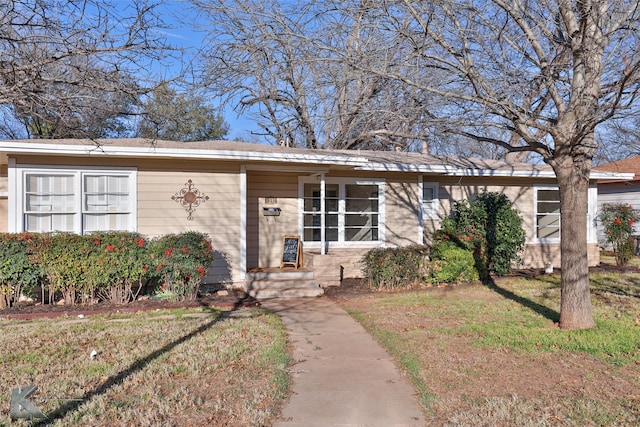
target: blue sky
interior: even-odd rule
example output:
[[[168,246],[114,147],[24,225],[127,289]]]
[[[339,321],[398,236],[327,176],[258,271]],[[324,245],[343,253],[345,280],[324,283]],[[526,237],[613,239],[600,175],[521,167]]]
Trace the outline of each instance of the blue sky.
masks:
[[[201,45],[203,34],[192,27],[181,22],[181,18],[195,20],[195,15],[189,12],[187,5],[183,2],[177,0],[161,1],[157,10],[161,15],[166,24],[173,28],[161,31],[166,35],[168,44],[187,49],[191,55],[195,55],[197,49]],[[250,132],[258,129],[254,120],[244,117],[237,117],[236,113],[229,107],[224,110],[224,118],[230,126],[230,128],[227,138],[232,140],[236,138],[246,140],[251,139]],[[168,77],[173,76],[179,73],[180,65],[176,62],[174,70],[168,69],[158,69],[158,73],[164,77]],[[126,0],[121,3],[128,3]]]

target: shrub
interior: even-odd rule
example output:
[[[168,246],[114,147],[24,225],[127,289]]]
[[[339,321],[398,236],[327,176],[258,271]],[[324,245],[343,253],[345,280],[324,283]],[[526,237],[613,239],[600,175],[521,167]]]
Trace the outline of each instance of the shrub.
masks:
[[[465,282],[479,280],[478,272],[475,267],[475,261],[473,251],[456,246],[454,243],[445,241],[435,243],[432,249],[431,260],[431,268],[430,281],[435,284],[446,283]]]
[[[613,204],[603,204],[601,208],[598,218],[605,230],[606,238],[606,242],[612,244],[615,255],[617,265],[621,266],[626,264],[632,257],[634,253],[634,243],[631,237],[633,230],[633,224],[639,220],[639,211],[635,209],[630,205],[619,203]]]
[[[100,299],[106,300],[116,303],[125,303],[136,299],[142,287],[143,279],[149,268],[150,262],[147,240],[137,233],[129,232],[99,232],[84,237],[89,240],[92,250],[90,254],[90,263],[92,267],[87,273],[87,280],[92,290],[96,292]]]
[[[152,264],[150,273],[157,281],[160,287],[160,291],[176,299],[192,299],[196,298],[202,278],[206,275],[206,271],[213,260],[213,250],[210,242],[205,234],[191,231],[186,233],[165,235],[153,240],[150,245],[150,252]]]
[[[397,248],[379,248],[368,251],[362,258],[363,270],[362,268],[363,276],[367,278],[369,286],[376,288],[381,288],[392,289],[402,287],[407,287],[425,280],[427,274],[426,271],[429,249],[427,246],[414,245],[412,246]]]
[[[22,294],[30,294],[42,279],[43,273],[32,256],[34,248],[32,244],[33,238],[31,234],[25,232],[20,234],[12,234],[6,233],[0,235],[0,308],[11,307],[16,304]]]
[[[13,305],[21,293],[41,284],[43,301],[47,290],[50,304],[62,294],[66,304],[74,304],[79,301],[85,302],[97,299],[120,303],[126,303],[136,298],[145,280],[154,279],[162,285],[167,293],[178,299],[195,299],[201,281],[213,259],[213,249],[205,234],[194,232],[159,237],[151,243],[138,233],[113,231],[80,235],[69,233],[25,233],[18,235],[5,234],[0,236],[0,307]]]
[[[504,194],[493,192],[483,192],[475,197],[471,202],[466,200],[455,202],[451,215],[443,221],[441,229],[434,236],[436,242],[446,240],[454,243],[457,247],[473,251],[476,267],[481,278],[486,279],[491,271],[499,275],[509,274],[514,264],[521,261],[519,255],[524,246],[526,236],[523,226],[522,218],[509,200]]]
[[[91,284],[87,279],[87,274],[93,267],[90,262],[92,249],[85,236],[69,233],[57,233],[55,234],[42,234],[38,239],[38,257],[40,264],[45,272],[48,280],[49,296],[49,303],[53,299],[55,294],[59,292],[63,295],[65,304],[74,305],[80,295],[84,301],[91,299]]]

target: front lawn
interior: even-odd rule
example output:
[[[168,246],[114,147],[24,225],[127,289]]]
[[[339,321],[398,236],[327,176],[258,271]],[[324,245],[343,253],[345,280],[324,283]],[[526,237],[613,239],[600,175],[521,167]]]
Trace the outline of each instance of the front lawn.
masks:
[[[106,425],[113,426],[146,425],[195,426],[257,426],[270,425],[277,415],[287,394],[289,379],[286,369],[288,362],[286,333],[279,318],[260,309],[247,309],[224,311],[206,308],[112,316],[96,316],[83,319],[63,318],[24,322],[0,320],[0,361],[1,425],[9,425],[9,399],[12,388],[37,384],[38,389],[28,400],[46,414],[53,425],[64,426]],[[10,425],[28,425],[24,420]],[[91,358],[93,349],[98,354]]]
[[[429,425],[538,426],[552,425],[619,426],[640,426],[640,276],[636,273],[602,273],[591,276],[593,301],[597,327],[587,331],[561,331],[555,323],[559,317],[559,275],[545,275],[534,279],[520,278],[501,279],[489,285],[473,285],[406,292],[336,295],[336,299],[393,354],[416,388],[421,398]]]

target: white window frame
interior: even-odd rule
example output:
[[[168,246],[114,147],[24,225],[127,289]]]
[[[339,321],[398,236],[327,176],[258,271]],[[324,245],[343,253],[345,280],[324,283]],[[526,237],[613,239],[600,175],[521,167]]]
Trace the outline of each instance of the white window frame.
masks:
[[[325,178],[321,175],[308,177],[299,177],[298,184],[298,207],[299,233],[304,242],[305,248],[314,249],[321,249],[323,245],[323,240],[317,241],[304,241],[304,188],[305,184],[318,184],[324,186],[320,181],[324,180],[324,185],[338,185],[338,241],[324,241],[325,248],[363,248],[378,247],[385,244],[385,201],[386,183],[384,179],[366,179],[344,178]],[[349,241],[345,240],[346,197],[346,185],[374,185],[378,187],[378,240],[366,241]],[[324,203],[321,200],[321,206],[324,207]]]
[[[597,232],[595,222],[597,211],[597,184],[591,184],[588,190],[588,201],[587,224],[587,243],[597,243]],[[532,221],[533,233],[532,237],[534,243],[559,243],[561,239],[559,238],[537,238],[537,231],[538,197],[538,190],[559,190],[558,185],[535,185],[534,190],[533,223]],[[561,221],[559,230],[561,233],[562,225]]]
[[[83,206],[85,192],[83,186],[84,175],[111,176],[123,176],[129,179],[129,206],[125,214],[129,215],[128,227],[126,231],[137,231],[137,168],[126,168],[80,167],[76,168],[35,165],[13,165],[13,173],[10,172],[9,193],[10,199],[15,200],[14,207],[10,213],[9,232],[21,232],[25,230],[26,195],[26,178],[29,174],[46,175],[65,175],[72,176],[74,181],[74,195],[73,226],[71,232],[82,234],[84,230],[83,217],[86,212]]]
[[[532,225],[533,229],[533,233],[532,237],[534,242],[539,243],[559,243],[561,238],[538,238],[538,228],[537,224],[538,214],[538,191],[559,191],[559,187],[555,185],[534,185],[533,210],[533,220]],[[560,220],[560,215],[558,212],[559,225],[558,234],[561,235],[562,224]]]

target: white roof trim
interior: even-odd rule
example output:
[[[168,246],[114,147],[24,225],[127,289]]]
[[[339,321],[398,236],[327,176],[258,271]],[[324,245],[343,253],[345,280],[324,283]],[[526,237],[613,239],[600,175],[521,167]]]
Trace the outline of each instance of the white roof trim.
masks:
[[[556,176],[553,170],[521,170],[460,168],[449,165],[417,165],[374,163],[355,168],[358,170],[394,172],[406,172],[425,173],[440,174],[448,176],[468,176],[513,177],[546,178],[556,179]],[[595,180],[630,180],[634,178],[634,173],[605,172],[599,171],[591,171],[590,175],[590,179]]]
[[[206,149],[186,149],[151,147],[129,147],[102,145],[98,146],[69,145],[63,144],[24,143],[0,141],[0,152],[6,152],[14,154],[48,154],[76,156],[102,156],[125,157],[166,158],[224,160],[281,162],[292,161],[314,164],[328,164],[358,166],[367,162],[367,158],[356,156],[336,156],[320,154],[277,153]]]
[[[184,159],[253,161],[276,162],[293,162],[309,164],[352,166],[357,170],[381,172],[406,172],[436,174],[451,176],[471,176],[549,178],[556,178],[553,170],[524,170],[459,168],[451,165],[423,165],[392,163],[371,162],[365,157],[355,155],[351,156],[325,154],[289,153],[203,149],[162,148],[153,146],[145,147],[130,147],[103,145],[97,146],[40,143],[13,141],[0,141],[0,151],[12,154],[87,156],[98,156]],[[634,174],[603,171],[592,171],[589,179],[598,180],[630,180],[634,178]]]
[[[605,180],[631,180],[635,178],[635,173],[621,172],[597,171],[591,171],[590,175],[590,179]]]

